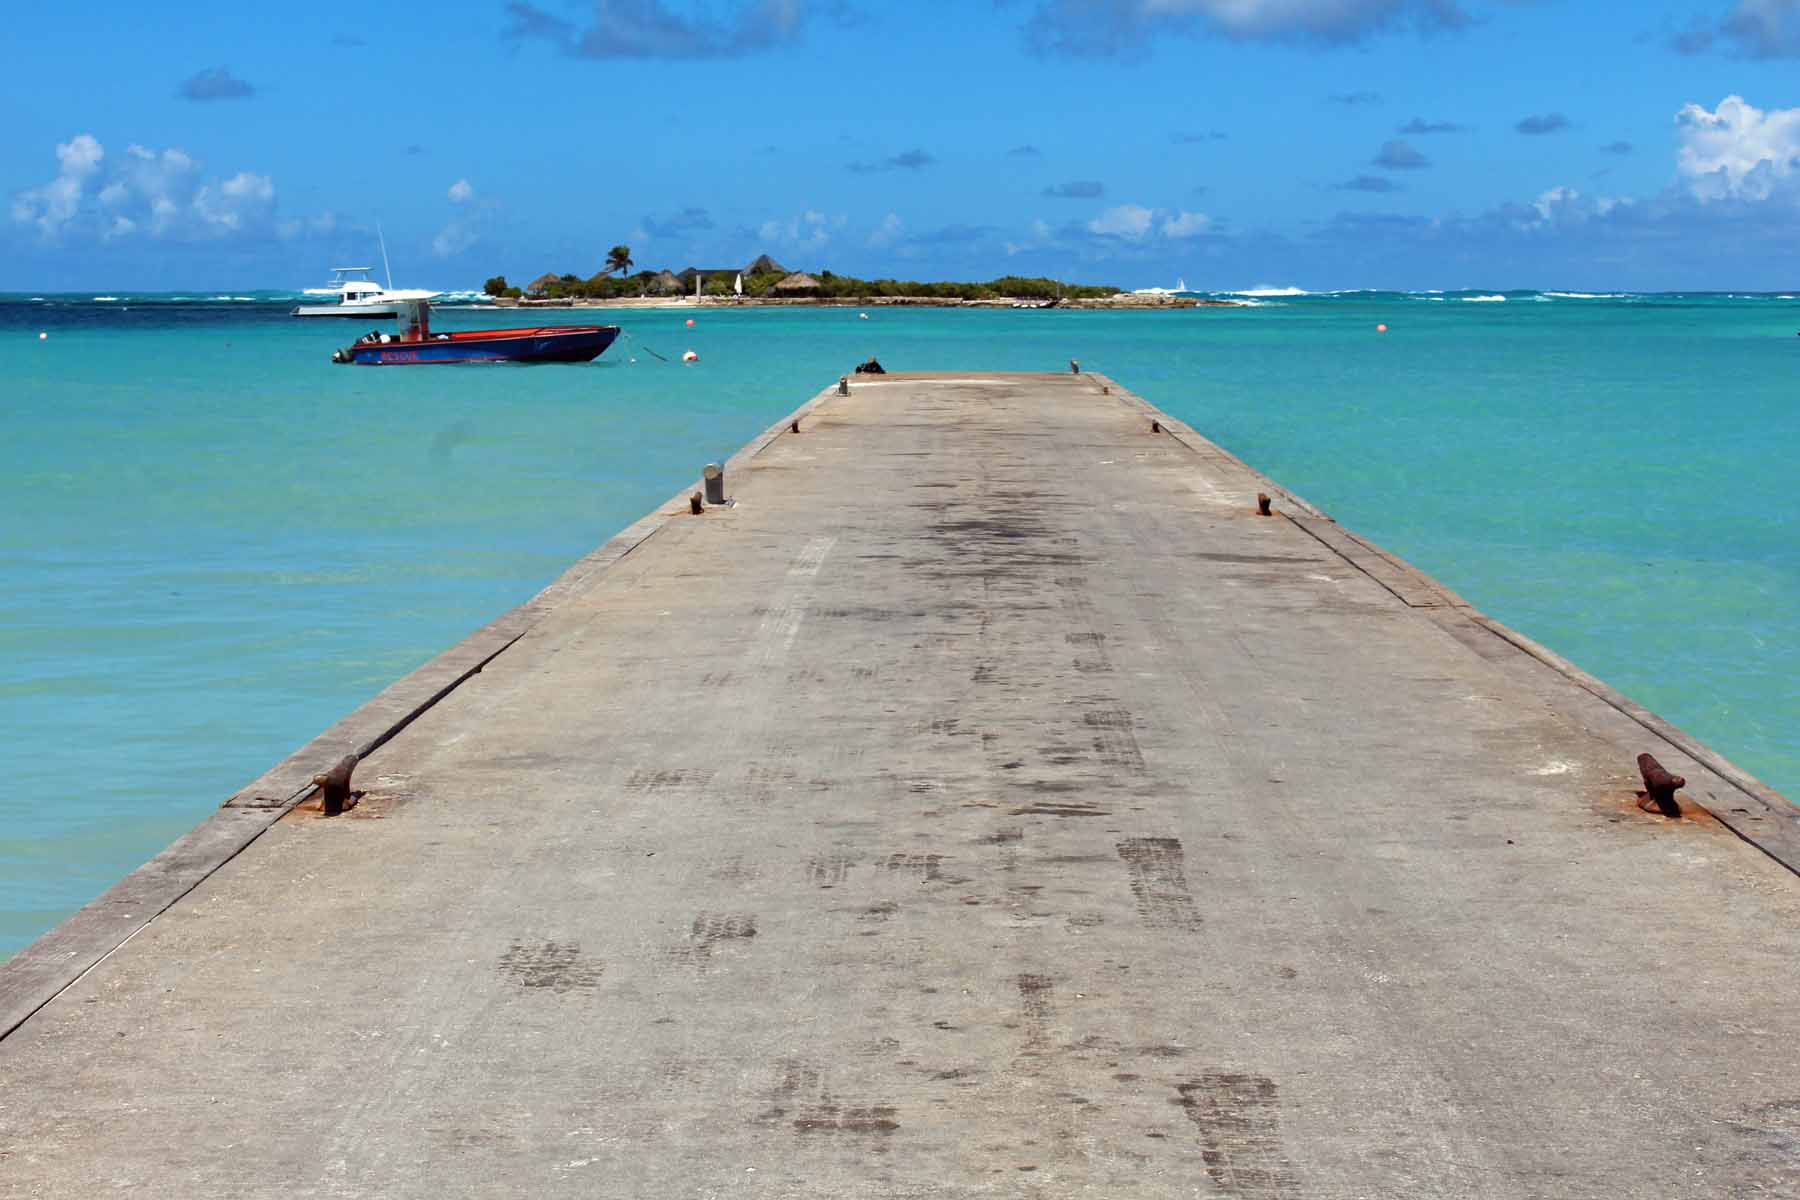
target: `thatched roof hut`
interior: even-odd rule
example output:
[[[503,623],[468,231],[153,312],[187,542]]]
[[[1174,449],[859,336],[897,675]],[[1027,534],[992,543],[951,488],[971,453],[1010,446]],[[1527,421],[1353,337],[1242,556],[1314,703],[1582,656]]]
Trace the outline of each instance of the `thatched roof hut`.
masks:
[[[670,271],[665,269],[646,281],[646,290],[649,294],[659,296],[669,296],[679,294],[684,290],[680,279]]]
[[[540,296],[544,294],[549,285],[556,283],[562,278],[554,272],[547,272],[526,285],[525,292],[529,295]]]
[[[747,276],[773,273],[788,274],[788,270],[766,254],[761,255],[742,271]]]
[[[788,275],[770,288],[770,294],[778,296],[804,296],[817,295],[821,287],[819,281],[810,275],[803,272],[799,272]]]

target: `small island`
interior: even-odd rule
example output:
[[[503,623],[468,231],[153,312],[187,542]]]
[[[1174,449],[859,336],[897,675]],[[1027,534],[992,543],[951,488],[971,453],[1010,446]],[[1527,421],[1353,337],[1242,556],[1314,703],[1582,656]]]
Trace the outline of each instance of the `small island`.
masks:
[[[1076,284],[1043,277],[1005,276],[984,282],[922,282],[888,278],[866,279],[820,270],[815,273],[791,271],[765,253],[743,267],[642,270],[633,273],[630,247],[621,244],[609,251],[605,265],[592,275],[545,273],[519,288],[500,275],[487,280],[483,289],[498,305],[533,307],[664,307],[686,305],[796,305],[1150,309],[1232,306],[1232,301],[1204,299],[1161,292],[1135,293],[1108,286]]]

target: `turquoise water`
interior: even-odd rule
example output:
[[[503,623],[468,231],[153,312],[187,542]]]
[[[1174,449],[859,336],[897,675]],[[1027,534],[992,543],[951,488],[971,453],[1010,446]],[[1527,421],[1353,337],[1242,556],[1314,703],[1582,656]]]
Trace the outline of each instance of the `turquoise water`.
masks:
[[[385,684],[551,580],[563,567],[872,352],[892,369],[1065,369],[1070,358],[1111,375],[1468,597],[1693,732],[1793,798],[1800,786],[1800,499],[1796,492],[1800,302],[1777,297],[1466,298],[1364,293],[1267,299],[1261,307],[1152,313],[883,310],[702,310],[615,313],[630,335],[593,366],[385,370],[332,366],[327,356],[362,327],[287,319],[285,302],[0,297],[0,697],[0,957],[26,944],[205,816],[231,792]],[[440,328],[498,323],[499,313],[447,311]],[[655,360],[691,347],[702,357],[690,368]],[[532,318],[574,323],[594,316],[561,312]]]

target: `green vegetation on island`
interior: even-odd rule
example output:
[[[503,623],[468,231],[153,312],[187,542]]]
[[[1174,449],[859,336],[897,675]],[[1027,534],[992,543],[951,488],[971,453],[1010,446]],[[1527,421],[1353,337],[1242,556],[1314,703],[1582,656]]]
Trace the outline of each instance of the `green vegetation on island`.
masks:
[[[1044,277],[1005,276],[984,282],[926,282],[889,278],[867,279],[822,270],[814,274],[790,272],[765,255],[742,269],[643,270],[627,275],[633,263],[629,246],[619,245],[609,250],[604,268],[588,277],[572,273],[542,275],[523,288],[509,284],[504,275],[488,278],[483,290],[492,297],[552,300],[606,300],[694,295],[697,281],[700,295],[718,297],[734,295],[740,277],[744,296],[751,298],[834,299],[913,298],[946,301],[1029,300],[1033,301],[1099,299],[1116,295],[1116,287],[1073,284]]]

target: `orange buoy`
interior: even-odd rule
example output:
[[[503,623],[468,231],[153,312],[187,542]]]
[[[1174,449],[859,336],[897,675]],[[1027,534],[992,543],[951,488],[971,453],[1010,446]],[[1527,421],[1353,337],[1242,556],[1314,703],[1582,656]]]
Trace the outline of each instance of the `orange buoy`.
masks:
[[[691,318],[686,319],[686,326],[691,328],[695,325],[695,321]]]
[[[1379,323],[1376,328],[1378,333],[1384,333],[1388,332],[1388,326],[1384,323]]]

